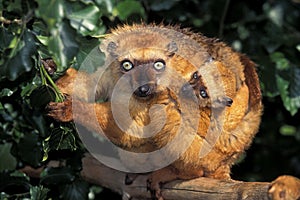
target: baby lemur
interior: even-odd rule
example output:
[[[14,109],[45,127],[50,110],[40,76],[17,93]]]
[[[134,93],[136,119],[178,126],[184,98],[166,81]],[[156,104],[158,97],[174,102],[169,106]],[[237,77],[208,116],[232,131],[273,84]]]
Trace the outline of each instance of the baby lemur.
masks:
[[[144,163],[154,167],[148,178],[149,187],[156,191],[155,195],[158,199],[162,199],[160,184],[177,179],[190,179],[203,176],[219,179],[230,179],[230,168],[241,154],[248,148],[259,127],[262,110],[261,95],[258,78],[254,63],[245,56],[236,52],[219,40],[206,37],[188,30],[172,26],[136,24],[121,26],[112,30],[102,42],[100,47],[107,57],[104,66],[92,74],[77,71],[71,68],[57,82],[58,87],[65,93],[72,97],[61,103],[50,103],[48,107],[49,111],[48,115],[59,121],[65,122],[74,120],[91,130],[104,134],[114,144],[127,151],[138,153],[154,152],[158,150],[164,149],[160,158],[156,159],[145,157]],[[124,165],[130,169],[137,167],[142,163],[133,159],[124,158]],[[180,135],[180,142],[169,148],[163,149],[172,141],[177,140],[176,135]],[[171,157],[175,158],[165,166],[158,166],[162,161]],[[155,134],[146,135],[148,130],[156,130]],[[117,119],[123,119],[126,123],[121,126]],[[104,99],[104,102],[95,102],[94,99]],[[159,104],[162,109],[152,109]],[[186,145],[184,149],[178,147]]]

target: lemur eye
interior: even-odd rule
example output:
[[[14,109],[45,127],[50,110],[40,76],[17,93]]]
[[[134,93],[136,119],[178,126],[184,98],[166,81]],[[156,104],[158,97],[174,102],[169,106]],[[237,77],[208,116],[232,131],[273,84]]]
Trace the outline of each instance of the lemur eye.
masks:
[[[157,71],[161,71],[162,70],[165,68],[165,64],[164,61],[156,61],[153,66]]]
[[[208,95],[205,89],[201,88],[200,91],[200,96],[203,98],[208,98]]]
[[[194,79],[198,79],[199,77],[197,70],[195,73],[194,71],[193,78]]]
[[[133,64],[129,61],[125,60],[127,61],[123,61],[121,65],[122,68],[126,71],[128,71],[132,69],[133,68]]]

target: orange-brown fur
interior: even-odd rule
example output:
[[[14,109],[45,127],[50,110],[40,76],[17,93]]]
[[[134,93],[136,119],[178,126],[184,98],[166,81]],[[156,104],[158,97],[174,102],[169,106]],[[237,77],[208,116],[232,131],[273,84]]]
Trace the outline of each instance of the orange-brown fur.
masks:
[[[149,176],[150,186],[158,191],[156,196],[160,198],[159,183],[179,179],[189,179],[201,176],[223,179],[230,179],[230,169],[236,160],[249,146],[259,127],[262,110],[261,97],[258,78],[255,69],[255,64],[246,57],[234,51],[223,43],[215,39],[211,39],[178,27],[168,27],[152,25],[135,25],[129,26],[125,25],[114,30],[108,35],[101,48],[106,53],[108,69],[97,85],[97,98],[107,99],[105,103],[88,103],[89,99],[87,88],[96,83],[95,79],[100,72],[90,75],[71,69],[67,71],[66,75],[57,81],[57,85],[64,93],[73,94],[74,79],[79,75],[79,87],[74,100],[81,113],[72,113],[71,103],[53,103],[49,104],[50,111],[49,115],[60,121],[69,121],[74,119],[91,130],[98,131],[98,123],[109,139],[114,143],[125,149],[137,152],[149,152],[161,148],[174,138],[178,130],[182,113],[180,104],[177,96],[179,91],[169,89],[165,87],[158,86],[153,97],[142,100],[133,96],[130,101],[129,111],[134,121],[140,125],[159,124],[162,119],[160,113],[153,113],[152,121],[150,121],[149,110],[155,104],[165,105],[166,122],[161,131],[152,137],[140,139],[126,134],[117,126],[112,115],[110,101],[112,90],[117,81],[122,75],[119,69],[121,60],[135,60],[148,62],[149,60],[162,59],[166,62],[166,67],[176,71],[178,75],[187,81],[197,69],[204,79],[203,84],[210,83],[214,86],[207,87],[210,94],[223,95],[228,96],[233,102],[231,106],[224,107],[222,111],[224,118],[221,129],[214,135],[219,135],[211,149],[204,157],[199,157],[199,153],[204,144],[211,141],[206,141],[207,132],[210,126],[217,126],[217,122],[213,122],[211,104],[201,104],[199,99],[199,112],[191,121],[197,120],[199,125],[195,127],[187,122],[186,132],[192,132],[196,130],[197,134],[190,146],[176,161],[164,168],[154,172]],[[166,77],[162,74],[157,76],[177,88],[176,77]],[[97,121],[85,120],[92,118],[91,110],[95,108]],[[135,129],[133,125],[127,129]],[[188,97],[184,101],[191,101]],[[172,43],[176,42],[176,48]]]

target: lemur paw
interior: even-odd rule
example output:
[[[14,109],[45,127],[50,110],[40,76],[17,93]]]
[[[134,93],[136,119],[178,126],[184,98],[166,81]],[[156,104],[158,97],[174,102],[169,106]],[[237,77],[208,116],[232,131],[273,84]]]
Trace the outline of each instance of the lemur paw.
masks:
[[[46,110],[48,111],[47,115],[53,118],[58,121],[63,122],[69,122],[73,120],[72,106],[72,102],[71,100],[67,98],[64,102],[51,102],[47,105]]]
[[[162,196],[161,187],[161,182],[154,181],[151,176],[151,174],[147,180],[147,190],[150,191],[151,197],[152,200],[164,200]]]
[[[268,194],[269,192],[269,197],[273,200],[293,200],[300,199],[300,180],[294,177],[290,176],[285,176],[285,175],[279,177],[271,183],[270,190],[269,188]]]

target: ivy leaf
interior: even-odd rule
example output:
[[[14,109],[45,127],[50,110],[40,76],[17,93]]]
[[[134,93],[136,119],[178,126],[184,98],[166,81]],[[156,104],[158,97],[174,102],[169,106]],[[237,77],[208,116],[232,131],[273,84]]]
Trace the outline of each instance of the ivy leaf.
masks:
[[[6,97],[8,97],[12,95],[16,90],[16,88],[13,90],[7,88],[3,88],[0,92],[0,97],[8,96]]]
[[[99,9],[94,5],[88,5],[90,6],[85,6],[76,10],[71,12],[68,17],[70,21],[71,26],[84,36],[88,36],[86,35],[92,36],[99,33],[100,28],[102,23],[100,17],[101,17],[101,13]]]
[[[261,64],[260,67],[261,75],[260,73],[261,87],[264,95],[270,97],[274,97],[278,95],[279,95],[278,89],[276,83],[276,71],[275,67],[268,67],[275,64],[271,63],[268,56],[267,58],[263,59]]]
[[[43,152],[41,142],[39,138],[38,134],[33,131],[29,133],[28,133],[22,138],[20,139],[19,143],[13,144],[12,149],[12,154],[20,159],[26,163],[30,164],[31,166],[38,167],[41,165],[42,158],[43,156]]]
[[[17,0],[12,2],[6,7],[7,11],[11,12],[22,13],[22,2],[21,0]]]
[[[11,143],[5,143],[7,144],[0,145],[0,156],[2,160],[5,160],[5,162],[0,162],[0,171],[7,170],[11,170],[15,169],[17,163],[15,157],[12,156],[10,152],[12,145]]]
[[[36,53],[36,48],[37,50],[35,36],[28,30],[26,30],[21,38],[21,42],[24,42],[24,46],[10,59],[9,58],[5,64],[4,63],[4,68],[5,74],[8,79],[12,81],[18,78],[22,73],[31,71],[31,70],[34,65],[33,59],[32,58]]]
[[[100,43],[99,40],[93,38],[91,39],[82,39],[81,45],[79,49],[79,51],[76,57],[76,61],[75,68],[79,69],[79,68],[91,73],[95,71],[98,67],[103,65],[104,63],[105,58],[104,54],[100,51],[99,46]]]
[[[11,41],[14,37],[12,33],[7,30],[6,28],[1,26],[0,29],[0,50],[2,50],[8,47],[11,42]]]
[[[64,188],[62,195],[64,198],[65,199],[79,200],[83,199],[87,199],[88,197],[89,188],[87,183],[83,181],[77,180],[77,181],[70,183],[72,184],[67,184]]]
[[[298,110],[296,112],[291,114],[294,114],[299,110],[300,106],[300,73],[300,69],[298,67],[294,66],[291,71],[291,77],[290,86],[289,88],[291,101],[292,107],[293,107]]]
[[[16,171],[12,172],[0,172],[0,188],[1,194],[3,191],[3,193],[16,195],[17,193],[20,197],[25,194],[24,193],[28,192],[31,185],[30,184],[28,178],[23,173]]]
[[[77,148],[76,141],[76,137],[73,135],[74,131],[72,128],[66,127],[61,126],[61,127],[53,129],[53,130],[50,137],[48,146],[51,148],[48,150],[62,150],[67,149],[76,150]]]
[[[45,188],[42,186],[34,186],[30,188],[30,190],[31,200],[44,200],[48,199],[47,196],[47,194],[50,190],[46,188]]]
[[[289,61],[285,58],[285,55],[281,52],[275,52],[271,54],[270,53],[270,57],[272,62],[276,63],[276,69],[281,70],[285,70],[289,69],[290,65]]]
[[[49,102],[54,101],[55,101],[55,91],[50,87],[46,85],[42,85],[42,86],[35,88],[31,93],[29,97],[30,99],[30,103],[32,108],[39,109],[44,108]]]
[[[282,100],[285,108],[289,111],[291,115],[295,115],[298,110],[299,106],[298,108],[299,104],[295,104],[292,100],[290,96],[288,88],[289,88],[289,81],[288,81],[284,79],[278,75],[276,75],[276,80],[278,89]],[[300,97],[296,102],[298,102],[299,103]]]
[[[284,125],[280,127],[279,131],[282,135],[287,136],[295,136],[296,132],[297,132],[296,127],[289,125]]]
[[[36,109],[32,109],[30,108],[24,103],[22,111],[25,116],[24,117],[27,121],[27,123],[31,125],[31,126],[37,130],[42,138],[46,137],[48,134],[48,128],[43,114],[40,110]]]
[[[121,20],[125,20],[130,16],[134,14],[137,14],[141,16],[145,17],[145,12],[143,7],[139,1],[131,0],[127,0],[119,2],[115,8],[114,10],[113,8],[113,13],[114,15],[119,17]]]
[[[47,186],[51,186],[59,184],[65,184],[74,181],[75,177],[73,174],[73,172],[70,168],[66,167],[58,167],[56,168],[49,168],[47,169],[42,173],[41,184]]]
[[[295,66],[293,68],[292,66],[291,77],[291,83],[290,87],[291,97],[294,98],[300,97],[300,68],[299,68]]]
[[[55,63],[57,63],[58,71],[63,71],[64,68],[68,67],[70,63],[74,58],[78,51],[78,45],[75,39],[76,35],[76,34],[75,30],[71,28],[69,24],[65,21],[61,22],[63,23],[58,24],[58,28],[52,30],[52,34],[48,42],[48,48],[54,57]]]
[[[261,40],[262,45],[264,46],[268,53],[271,53],[275,51],[282,45],[286,42],[286,39],[285,34],[282,29],[279,28],[279,27],[272,23],[268,23],[265,27],[266,34],[270,37],[263,37]]]
[[[57,0],[50,0],[52,1],[46,0],[40,0],[36,2],[39,4],[35,14],[39,17],[43,19],[47,24],[48,25],[50,30],[53,29],[55,29],[56,24],[61,22],[64,16],[64,8],[63,1]]]

